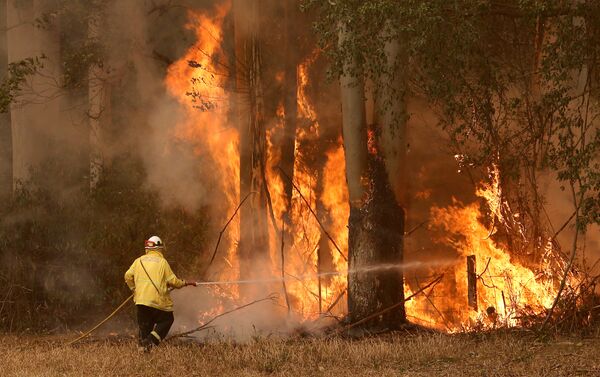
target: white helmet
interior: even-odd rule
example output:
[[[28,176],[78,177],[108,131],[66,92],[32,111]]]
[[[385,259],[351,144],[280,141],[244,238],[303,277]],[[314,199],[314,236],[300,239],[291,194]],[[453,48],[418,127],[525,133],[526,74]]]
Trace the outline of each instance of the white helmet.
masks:
[[[145,249],[155,249],[164,248],[164,245],[161,239],[157,236],[153,236],[146,240],[145,243]]]

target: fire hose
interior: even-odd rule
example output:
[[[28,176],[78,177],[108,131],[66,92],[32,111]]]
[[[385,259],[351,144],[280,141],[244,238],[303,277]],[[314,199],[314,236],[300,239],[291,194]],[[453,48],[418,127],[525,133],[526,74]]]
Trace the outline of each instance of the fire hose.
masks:
[[[116,315],[120,311],[131,301],[135,294],[132,294],[128,297],[105,318],[96,325],[89,330],[82,334],[77,338],[65,344],[65,346],[69,346],[74,344],[78,342],[88,336]],[[280,279],[257,279],[255,280],[242,280],[220,281],[213,281],[195,282],[192,286],[199,287],[197,286],[218,285],[243,284],[266,283],[280,281]],[[325,273],[328,275],[338,274],[340,273]]]
[[[97,329],[109,320],[115,315],[132,299],[134,295],[132,294],[124,301],[108,316],[103,320],[100,322],[95,326],[77,338],[67,343],[66,346],[69,346],[77,342],[91,334],[91,333]]]
[[[75,339],[65,344],[65,346],[69,346],[78,342],[86,337],[96,330],[113,317],[129,303],[133,299],[134,295],[132,294],[124,300],[117,308],[104,319],[92,328]],[[195,283],[194,286],[198,286],[198,283]]]
[[[88,336],[112,318],[128,304],[133,298],[134,294],[132,294],[128,297],[105,318],[96,325],[89,330],[82,334],[77,338],[65,344],[65,346],[69,346],[74,344],[78,342]],[[279,279],[257,279],[255,280],[242,280],[220,281],[213,281],[197,282],[193,284],[196,287],[200,286],[213,285],[245,284],[262,283],[267,283],[281,280]],[[338,273],[326,273],[329,275]]]
[[[288,278],[268,278],[266,279],[229,280],[223,281],[202,281],[196,282],[192,285],[196,287],[202,286],[219,285],[225,285],[262,284],[279,282],[283,280],[288,280]],[[128,302],[135,296],[133,294],[128,297],[111,313],[104,319],[95,326],[75,339],[65,344],[67,346],[71,345],[83,339],[92,333],[117,314],[121,310],[125,307]],[[390,264],[386,264],[368,267],[360,269],[352,270],[352,272],[367,272],[371,271],[404,268],[415,265],[420,265],[422,262],[414,262],[412,263]],[[351,272],[350,270],[346,271],[327,272],[316,275],[318,277],[335,276]],[[306,279],[306,280],[315,278],[314,275],[306,275],[293,277],[294,280],[302,279]],[[440,278],[438,278],[431,283],[414,294],[409,298],[411,298],[418,293],[432,284],[438,282]]]

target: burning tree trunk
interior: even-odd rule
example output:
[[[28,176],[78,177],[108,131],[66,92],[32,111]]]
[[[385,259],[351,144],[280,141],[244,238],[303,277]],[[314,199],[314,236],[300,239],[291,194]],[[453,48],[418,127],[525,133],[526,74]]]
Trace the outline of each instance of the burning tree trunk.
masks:
[[[241,277],[246,278],[258,275],[266,277],[269,265],[268,228],[266,205],[266,184],[265,179],[266,137],[265,126],[263,118],[263,101],[260,59],[258,9],[258,1],[237,0],[233,4],[233,10],[235,19],[236,59],[236,75],[238,124],[240,133],[240,194],[242,198],[252,191],[248,205],[243,207],[240,212],[240,239],[239,248]]]
[[[403,282],[402,273],[399,267],[390,267],[399,264],[402,260],[402,233],[404,229],[404,211],[397,203],[389,181],[383,158],[379,153],[369,154],[368,187],[365,193],[365,199],[360,208],[351,205],[349,223],[349,311],[351,320],[354,321],[403,301]],[[402,305],[397,311],[387,312],[374,327],[395,328],[405,320],[404,309]]]
[[[12,191],[12,154],[11,131],[11,125],[10,112],[8,109],[5,113],[0,113],[0,200],[9,197]],[[0,59],[0,71],[2,75],[0,79],[3,79],[7,71],[8,64],[7,49],[7,0],[0,1],[0,31]]]
[[[283,94],[284,96],[284,111],[285,115],[283,139],[281,149],[281,160],[280,165],[283,171],[290,177],[294,176],[295,143],[297,120],[297,71],[296,38],[292,24],[295,22],[296,9],[293,1],[289,0],[285,0],[284,8],[285,14],[284,28],[285,40],[285,52]],[[291,229],[289,214],[293,189],[292,182],[281,176],[284,187],[285,201],[287,212],[285,221],[289,224],[288,229]]]
[[[371,146],[371,154],[367,142],[367,132],[363,83],[356,65],[356,61],[352,60],[346,64],[340,78],[342,106],[344,146],[346,155],[346,174],[349,192],[350,206],[348,250],[349,267],[348,284],[348,307],[350,319],[353,322],[366,317],[373,313],[403,301],[402,275],[395,269],[385,271],[377,270],[378,265],[391,263],[396,264],[401,261],[402,253],[401,243],[404,220],[402,208],[398,206],[390,186],[383,160],[375,144]],[[376,321],[375,327],[395,327],[405,319],[403,307],[398,310],[390,312]],[[339,23],[339,43],[343,49],[353,36],[345,24]]]

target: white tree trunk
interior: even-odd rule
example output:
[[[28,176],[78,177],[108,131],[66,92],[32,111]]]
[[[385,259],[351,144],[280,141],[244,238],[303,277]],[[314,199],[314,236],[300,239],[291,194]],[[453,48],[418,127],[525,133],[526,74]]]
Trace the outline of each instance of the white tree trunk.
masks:
[[[15,62],[27,58],[45,56],[43,68],[39,74],[35,75],[29,79],[16,103],[11,104],[13,160],[13,178],[14,186],[29,179],[31,169],[36,168],[50,155],[51,145],[55,140],[52,136],[53,132],[60,123],[59,99],[60,85],[60,48],[58,28],[55,22],[44,28],[35,27],[34,21],[52,10],[50,1],[38,0],[29,1],[17,0],[8,0],[7,7],[7,19],[8,29],[7,36],[8,58],[9,62]]]
[[[365,188],[364,179],[366,176],[368,155],[367,142],[367,131],[364,88],[363,78],[356,75],[356,62],[350,61],[344,66],[344,71],[340,77],[342,117],[342,127],[346,164],[346,177],[348,186],[350,202],[351,206],[360,207],[364,198]],[[339,28],[339,34],[338,38],[340,46],[343,46],[351,37],[344,23],[340,21]]]
[[[403,73],[406,63],[401,60],[401,47],[397,38],[385,38],[388,40],[384,48],[387,61],[386,67],[379,79],[375,101],[375,117],[381,131],[379,143],[388,175],[389,181],[393,187],[400,205],[405,208],[408,203],[407,197],[406,158],[408,144],[407,137],[407,122],[408,118],[405,101],[405,78]],[[387,29],[384,33],[390,32]]]

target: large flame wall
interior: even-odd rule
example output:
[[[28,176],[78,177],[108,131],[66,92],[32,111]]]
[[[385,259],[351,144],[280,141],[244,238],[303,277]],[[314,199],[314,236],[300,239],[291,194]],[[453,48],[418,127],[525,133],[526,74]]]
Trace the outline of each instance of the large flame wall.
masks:
[[[447,236],[434,240],[455,250],[443,263],[434,262],[426,270],[433,277],[440,273],[445,273],[441,283],[406,303],[407,316],[416,322],[448,331],[458,331],[482,324],[489,326],[519,324],[518,316],[526,311],[539,313],[551,305],[556,292],[555,282],[512,260],[510,252],[496,245],[491,236],[493,231],[482,225],[480,207],[477,203],[466,205],[456,202],[449,207],[431,209],[430,229],[435,228]],[[327,220],[328,230],[343,253],[347,255],[348,239],[347,221],[349,212],[343,147],[340,139],[335,146],[322,152],[325,163],[323,169],[310,165],[302,145],[310,144],[321,137],[321,127],[317,113],[306,91],[310,79],[309,70],[316,57],[316,52],[306,57],[297,68],[299,126],[296,132],[296,148],[293,180],[300,192],[294,191],[291,206],[292,239],[285,244],[285,279],[293,313],[301,320],[317,319],[329,308],[332,314],[343,315],[346,311],[345,290],[347,265],[342,255],[332,248],[328,252],[332,264],[327,271],[319,270],[319,252],[323,235],[318,223],[303,201],[301,195]],[[230,114],[233,93],[229,88],[230,68],[222,62],[228,61],[222,50],[224,20],[230,10],[228,2],[216,8],[210,17],[204,13],[190,12],[188,28],[195,32],[197,41],[182,58],[168,68],[165,84],[168,91],[185,109],[187,115],[174,132],[174,137],[193,141],[216,177],[216,190],[223,193],[223,201],[213,205],[229,217],[240,203],[239,182],[239,136]],[[267,128],[267,179],[277,224],[270,224],[270,252],[273,263],[271,276],[280,276],[281,268],[279,232],[285,212],[284,187],[276,168],[281,158],[275,135],[284,128],[284,107],[280,102],[274,122]],[[229,227],[224,244],[227,250],[220,258],[216,275],[218,279],[233,280],[239,277],[236,247],[239,236],[239,220],[235,219]],[[467,275],[465,258],[475,254],[478,286],[478,311],[470,310],[467,305]],[[479,192],[487,201],[491,213],[499,219],[498,200],[501,196],[497,182]],[[410,295],[418,286],[406,284],[405,295]],[[325,278],[318,277],[319,272],[341,273]],[[233,287],[230,292],[234,299],[238,298],[239,291]],[[281,285],[273,285],[273,289],[281,289]],[[421,286],[429,281],[422,280]]]

